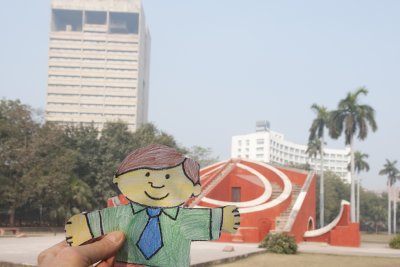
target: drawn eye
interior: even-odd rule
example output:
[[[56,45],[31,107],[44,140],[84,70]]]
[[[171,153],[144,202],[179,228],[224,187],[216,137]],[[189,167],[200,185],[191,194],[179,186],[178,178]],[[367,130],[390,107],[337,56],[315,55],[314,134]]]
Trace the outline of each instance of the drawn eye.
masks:
[[[170,177],[169,173],[168,175],[167,173],[165,176],[166,179],[169,179]]]
[[[150,172],[146,172],[145,176],[148,177],[150,176]]]

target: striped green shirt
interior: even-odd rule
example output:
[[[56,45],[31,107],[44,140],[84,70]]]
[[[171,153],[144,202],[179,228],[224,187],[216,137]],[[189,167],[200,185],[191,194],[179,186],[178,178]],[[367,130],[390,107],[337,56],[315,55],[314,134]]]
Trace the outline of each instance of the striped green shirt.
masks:
[[[153,256],[148,260],[144,257],[139,249],[136,245],[140,236],[146,225],[149,218],[146,212],[146,207],[131,203],[126,205],[114,207],[92,212],[86,215],[90,231],[94,238],[113,231],[119,230],[124,232],[126,237],[126,241],[124,245],[117,254],[117,261],[153,266],[160,266],[165,267],[173,266],[182,267],[190,265],[190,247],[191,241],[202,241],[219,239],[222,225],[222,208],[204,209],[197,209],[174,207],[176,208],[163,208],[159,217],[163,247]]]

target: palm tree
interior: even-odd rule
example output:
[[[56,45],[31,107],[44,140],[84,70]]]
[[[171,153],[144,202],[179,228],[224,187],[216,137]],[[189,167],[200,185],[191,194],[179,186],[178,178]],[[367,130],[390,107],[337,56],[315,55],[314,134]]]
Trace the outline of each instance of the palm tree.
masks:
[[[329,122],[329,113],[326,107],[322,106],[318,106],[317,104],[312,104],[311,109],[318,115],[312,122],[311,126],[309,130],[310,134],[309,137],[309,141],[315,140],[318,138],[320,141],[319,152],[321,160],[320,163],[321,176],[320,177],[320,223],[322,228],[324,225],[324,148],[323,150],[324,142],[324,131],[327,126]]]
[[[367,95],[368,91],[366,88],[362,87],[353,92],[349,92],[346,97],[339,102],[337,110],[331,112],[330,116],[329,131],[330,136],[335,139],[339,138],[344,131],[345,138],[345,144],[350,145],[351,171],[351,200],[350,198],[351,206],[351,221],[355,223],[355,187],[354,170],[355,166],[354,161],[354,137],[358,131],[357,139],[363,140],[367,137],[369,126],[373,131],[377,131],[377,125],[375,121],[375,111],[371,106],[363,104],[359,104],[359,95]]]
[[[318,139],[312,139],[314,140],[310,140],[308,143],[306,152],[310,158],[316,158],[316,156],[320,153],[321,149],[321,141]]]
[[[368,154],[362,153],[359,151],[355,151],[354,156],[354,167],[355,171],[357,174],[357,199],[356,204],[357,202],[356,217],[356,222],[360,221],[359,215],[360,217],[360,188],[361,180],[359,176],[359,173],[364,170],[369,172],[369,165],[364,159],[368,158],[369,156]],[[349,164],[348,168],[350,171],[351,165],[351,164]]]
[[[398,179],[400,173],[396,166],[397,162],[397,160],[391,161],[387,159],[386,158],[386,163],[384,164],[384,168],[378,173],[381,175],[387,175],[388,197],[388,234],[390,235],[392,231],[391,230],[391,192],[392,186],[396,181],[396,179]],[[393,219],[394,223],[394,231],[395,233],[396,223],[396,214],[395,214]],[[395,206],[394,209],[396,209]]]
[[[317,138],[313,138],[315,139],[309,140],[307,147],[306,153],[308,154],[309,158],[314,158],[316,159],[318,154],[320,154],[322,150],[321,149],[321,140]],[[320,225],[321,227],[323,226],[324,218],[324,209],[322,208],[324,204],[324,202],[320,200]],[[323,187],[320,186],[320,192],[322,191],[323,193]],[[320,198],[321,200],[321,192],[320,194]],[[321,168],[321,173],[323,172]],[[321,182],[322,184],[322,180],[321,178]],[[314,168],[315,170],[315,165]],[[321,214],[322,212],[322,216]]]

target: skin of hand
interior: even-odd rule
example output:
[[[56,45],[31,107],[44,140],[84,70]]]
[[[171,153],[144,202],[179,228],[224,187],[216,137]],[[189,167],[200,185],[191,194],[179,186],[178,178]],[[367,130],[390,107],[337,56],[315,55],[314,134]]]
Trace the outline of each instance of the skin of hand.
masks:
[[[92,238],[89,227],[88,227],[86,218],[84,214],[77,214],[73,216],[72,216],[66,224],[65,226],[66,238],[67,243],[71,245],[72,246],[78,246],[89,240],[93,239]]]
[[[56,266],[61,267],[87,267],[101,261],[97,266],[100,267],[113,267],[115,260],[115,255],[122,246],[125,240],[124,234],[119,231],[112,232],[104,236],[100,239],[92,243],[76,247],[71,247],[64,241],[61,242],[41,252],[38,257],[38,267],[52,267]]]
[[[228,205],[230,206],[227,206],[223,207],[223,215],[222,230],[226,232],[232,233],[236,233],[236,232],[240,225],[240,214],[236,206]]]

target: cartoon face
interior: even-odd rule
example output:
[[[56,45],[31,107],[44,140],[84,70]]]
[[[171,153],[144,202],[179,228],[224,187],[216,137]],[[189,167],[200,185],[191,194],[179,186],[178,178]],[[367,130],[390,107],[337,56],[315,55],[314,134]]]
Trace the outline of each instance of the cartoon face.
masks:
[[[114,179],[113,182],[117,184],[122,194],[132,201],[146,206],[157,207],[175,207],[181,205],[193,195],[199,195],[201,188],[200,184],[194,185],[192,181],[185,175],[182,164],[175,167],[161,170],[143,169],[134,170],[121,175]]]

